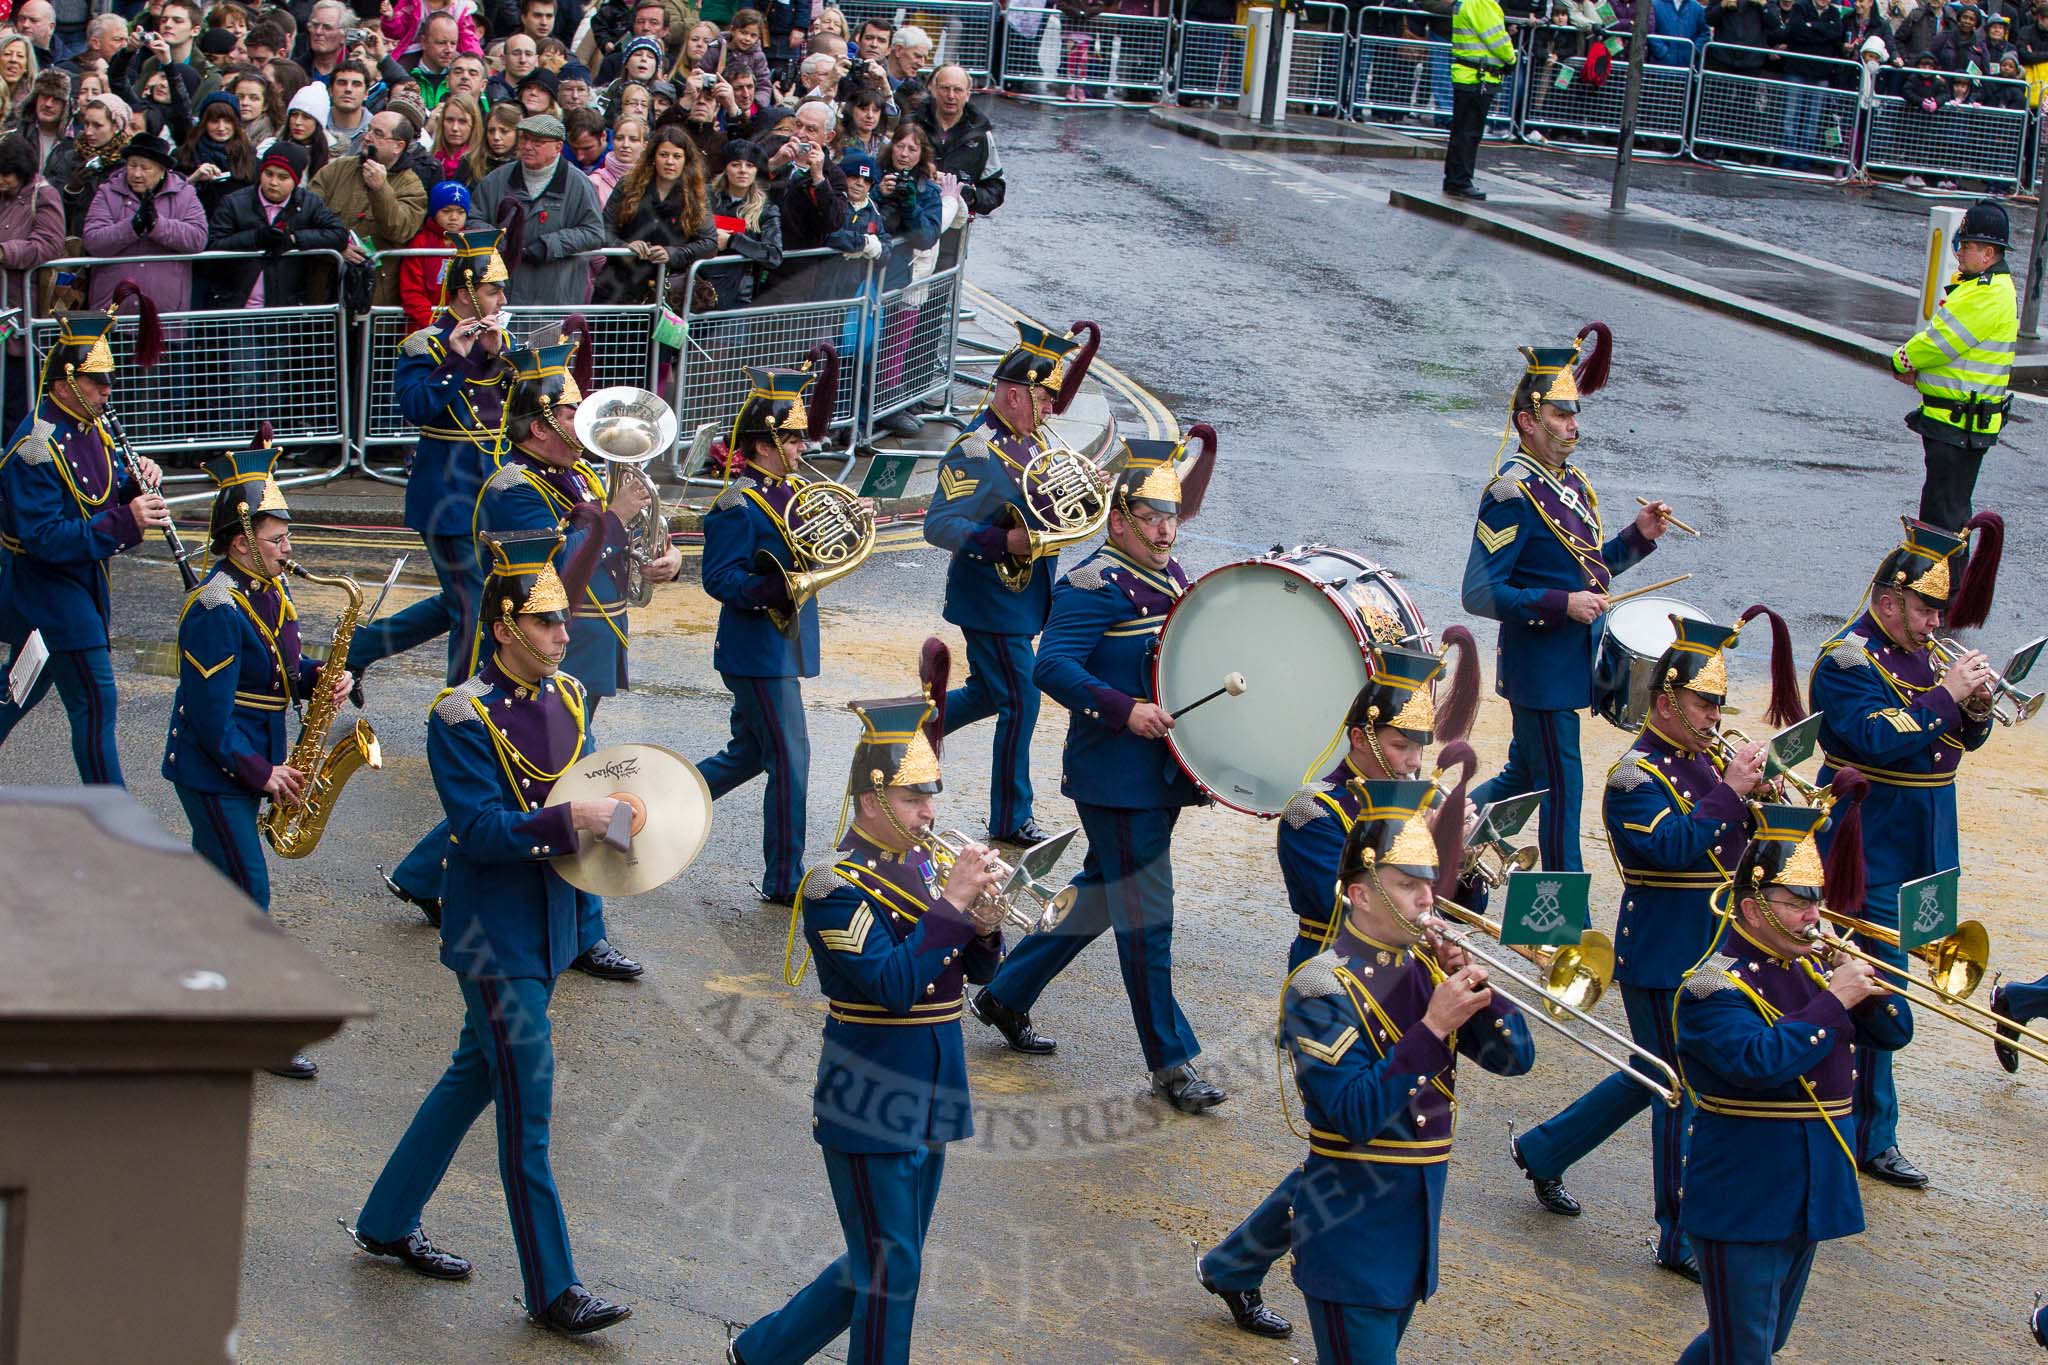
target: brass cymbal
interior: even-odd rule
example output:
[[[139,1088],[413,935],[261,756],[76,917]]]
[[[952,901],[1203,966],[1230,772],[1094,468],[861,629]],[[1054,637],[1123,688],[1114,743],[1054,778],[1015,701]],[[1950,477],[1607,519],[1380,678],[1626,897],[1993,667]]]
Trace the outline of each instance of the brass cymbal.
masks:
[[[574,887],[606,897],[634,896],[664,885],[685,869],[702,852],[712,821],[712,800],[705,780],[691,762],[666,748],[648,744],[614,745],[584,756],[554,783],[550,803],[612,797],[631,807],[630,847],[622,850],[589,833],[579,835],[580,851],[553,859],[557,872]]]

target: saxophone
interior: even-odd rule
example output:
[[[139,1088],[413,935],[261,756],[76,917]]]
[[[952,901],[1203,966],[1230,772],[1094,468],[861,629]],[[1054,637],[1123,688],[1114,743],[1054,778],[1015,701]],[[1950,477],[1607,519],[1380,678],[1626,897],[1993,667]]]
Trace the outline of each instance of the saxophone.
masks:
[[[286,762],[306,776],[306,795],[300,804],[273,800],[260,821],[265,840],[280,857],[291,859],[308,856],[319,843],[344,783],[360,768],[381,769],[381,750],[373,730],[366,720],[356,719],[352,732],[327,749],[326,741],[340,704],[334,697],[334,681],[345,668],[348,648],[362,611],[363,594],[359,585],[349,577],[311,574],[295,561],[286,561],[286,571],[313,583],[342,588],[348,599],[306,707],[300,736]]]

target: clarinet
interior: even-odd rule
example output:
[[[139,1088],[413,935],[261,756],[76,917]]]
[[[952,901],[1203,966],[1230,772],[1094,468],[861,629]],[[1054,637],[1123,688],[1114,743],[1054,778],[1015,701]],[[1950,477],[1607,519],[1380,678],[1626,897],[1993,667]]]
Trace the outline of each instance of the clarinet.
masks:
[[[110,404],[101,412],[101,420],[114,439],[116,458],[123,464],[125,476],[134,479],[138,488],[142,487],[134,452]],[[199,586],[199,576],[172,520],[164,527],[162,533],[188,593]],[[142,490],[154,493],[160,492],[160,484]]]

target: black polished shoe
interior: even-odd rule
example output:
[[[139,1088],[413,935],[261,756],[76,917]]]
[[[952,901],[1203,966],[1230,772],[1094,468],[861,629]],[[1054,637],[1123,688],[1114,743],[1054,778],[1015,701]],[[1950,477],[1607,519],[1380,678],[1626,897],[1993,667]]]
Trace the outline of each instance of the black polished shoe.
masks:
[[[1929,1183],[1929,1177],[1906,1158],[1898,1147],[1895,1145],[1860,1163],[1862,1172],[1889,1184],[1905,1188],[1923,1188]]]
[[[377,866],[377,871],[390,893],[395,897],[418,908],[431,925],[437,929],[441,926],[442,918],[441,903],[438,898],[419,897],[405,890],[381,866]]]
[[[1994,1053],[2000,1065],[2010,1074],[2018,1074],[2020,1060],[2019,1052],[2010,1044],[2018,1042],[2019,1036],[2017,1032],[2000,1024],[1997,1029],[2001,1037],[2011,1042],[1994,1041]],[[2005,1006],[2005,986],[2002,982],[1994,986],[1989,1003],[1990,1010],[2002,1019],[2018,1022]]]
[[[1244,1291],[1221,1289],[1201,1274],[1199,1258],[1196,1265],[1198,1280],[1203,1289],[1223,1300],[1239,1329],[1255,1335],[1276,1339],[1289,1337],[1294,1329],[1289,1321],[1264,1304],[1261,1290],[1256,1288]]]
[[[1563,1216],[1579,1216],[1582,1210],[1578,1201],[1565,1189],[1561,1178],[1542,1179],[1531,1175],[1519,1149],[1519,1138],[1511,1130],[1510,1137],[1510,1153],[1515,1164],[1530,1181],[1540,1205],[1548,1211]]]
[[[763,903],[785,907],[793,906],[798,893],[796,889],[785,892],[772,892],[763,890],[757,892],[759,900]]]
[[[2037,1293],[2034,1307],[2030,1319],[2030,1330],[2033,1337],[2043,1348],[2048,1348],[2048,1308],[2044,1308],[2041,1299],[2041,1295]]]
[[[1012,1050],[1031,1055],[1045,1055],[1056,1051],[1056,1040],[1038,1033],[1033,1027],[1029,1014],[1013,1010],[991,994],[986,986],[970,997],[969,1008],[978,1020],[998,1030]]]
[[[572,962],[571,968],[601,979],[613,981],[630,981],[639,978],[644,973],[644,966],[609,944],[608,940],[601,939]]]
[[[1473,187],[1453,188],[1446,187],[1442,193],[1447,197],[1476,202],[1484,202],[1488,197],[1486,193]]]
[[[1190,1063],[1184,1063],[1156,1071],[1151,1076],[1152,1091],[1183,1113],[1196,1114],[1219,1105],[1227,1099],[1226,1092],[1199,1077]]]
[[[420,1229],[416,1228],[404,1238],[394,1241],[382,1242],[364,1237],[358,1230],[338,1219],[358,1246],[369,1254],[397,1259],[407,1268],[429,1278],[444,1280],[459,1280],[467,1278],[472,1272],[471,1262],[457,1255],[436,1248]]]
[[[1689,1252],[1682,1261],[1674,1262],[1661,1260],[1657,1262],[1660,1268],[1687,1279],[1696,1284],[1701,1283],[1701,1273],[1695,1256]]]
[[[306,1054],[301,1052],[294,1054],[287,1064],[263,1068],[270,1074],[284,1078],[298,1080],[311,1080],[319,1074],[317,1064]]]
[[[614,1303],[591,1293],[579,1284],[565,1290],[534,1320],[543,1326],[564,1335],[577,1336],[603,1330],[631,1316],[632,1309],[624,1304]]]
[[[1033,819],[1028,819],[1008,834],[995,834],[991,828],[991,842],[1025,847],[1041,843],[1052,837],[1051,833],[1045,830]]]

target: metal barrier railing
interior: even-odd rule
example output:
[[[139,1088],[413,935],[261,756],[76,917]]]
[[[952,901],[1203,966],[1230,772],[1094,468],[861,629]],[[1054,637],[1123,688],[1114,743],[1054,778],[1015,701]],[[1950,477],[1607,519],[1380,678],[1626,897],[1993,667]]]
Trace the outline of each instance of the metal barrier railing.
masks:
[[[1337,113],[1343,109],[1351,46],[1348,10],[1342,5],[1315,0],[1300,7],[1289,63],[1288,106]],[[1248,26],[1182,19],[1178,21],[1174,88],[1178,96],[1237,100],[1246,87],[1245,62],[1249,43]]]
[[[152,370],[133,363],[139,320],[133,312],[119,316],[109,336],[117,366],[113,402],[128,438],[139,453],[154,456],[245,447],[263,421],[271,422],[276,443],[288,452],[278,472],[281,486],[302,486],[336,479],[348,468],[349,390],[341,358],[348,327],[342,303],[216,310],[163,309],[164,356]],[[138,265],[173,263],[192,267],[267,259],[262,252],[212,252],[181,254],[61,258],[30,273],[30,294],[42,272],[106,270],[116,274]],[[25,327],[28,394],[38,393],[42,366],[54,343],[59,323],[53,318],[29,318]],[[210,498],[210,480],[201,472],[166,471],[166,485],[200,484],[201,491],[171,497],[175,504]],[[338,251],[290,252],[296,258],[328,262],[333,290],[338,298],[343,262]],[[328,467],[300,463],[290,452],[333,445],[340,456]]]
[[[1696,159],[1714,163],[1737,157],[1770,157],[1772,165],[1748,167],[1776,174],[1814,176],[1847,172],[1854,167],[1853,132],[1857,117],[1859,63],[1709,42],[1704,49],[1705,66],[1695,80],[1693,123],[1689,149]],[[1765,74],[1717,68],[1715,59],[1734,53],[1760,54],[1792,68],[1781,73]]]
[[[1520,80],[1521,102],[1515,113],[1518,133],[1535,132],[1556,145],[1576,150],[1611,151],[1619,139],[1626,84],[1625,60],[1616,64],[1608,78],[1596,83],[1585,78],[1585,56],[1568,54],[1567,49],[1589,36],[1566,26],[1548,26],[1528,32],[1521,45],[1521,61],[1529,68]],[[1692,98],[1694,67],[1645,63],[1633,155],[1671,158],[1684,155]]]
[[[1165,95],[1176,20],[1169,17],[1106,12],[1078,21],[1055,9],[1013,5],[1006,10],[1000,81],[1006,93],[1034,101],[1067,104],[1150,104]]]
[[[930,67],[952,64],[961,65],[979,85],[992,80],[997,25],[999,21],[998,6],[985,0],[842,0],[840,7],[850,27],[856,34],[867,20],[878,19],[888,22],[894,30],[912,24],[922,29],[934,41]]]
[[[1244,25],[1185,20],[1180,25],[1176,59],[1174,87],[1180,97],[1237,100],[1244,89],[1247,30]]]
[[[1448,23],[1420,10],[1367,5],[1359,10],[1353,41],[1356,49],[1349,105],[1354,117],[1404,125],[1403,132],[1426,136],[1447,136],[1452,111],[1453,89],[1448,36],[1437,36],[1437,27],[1448,33]],[[1510,86],[1504,81],[1487,119],[1487,137],[1508,138],[1516,127]]]
[[[951,267],[881,293],[873,304],[878,323],[872,362],[866,365],[866,407],[870,420],[896,413],[950,386],[956,349],[957,316],[964,287],[964,253]]]
[[[1996,186],[2011,186],[2025,179],[2025,161],[2031,117],[2026,100],[2027,81],[1986,78],[1972,82],[1977,93],[2010,92],[2019,95],[2017,107],[1942,103],[1932,114],[1898,96],[1881,96],[1869,112],[1860,162],[1865,170],[1885,170],[1937,178],[1985,180]],[[1950,73],[1940,73],[1945,82]]]

